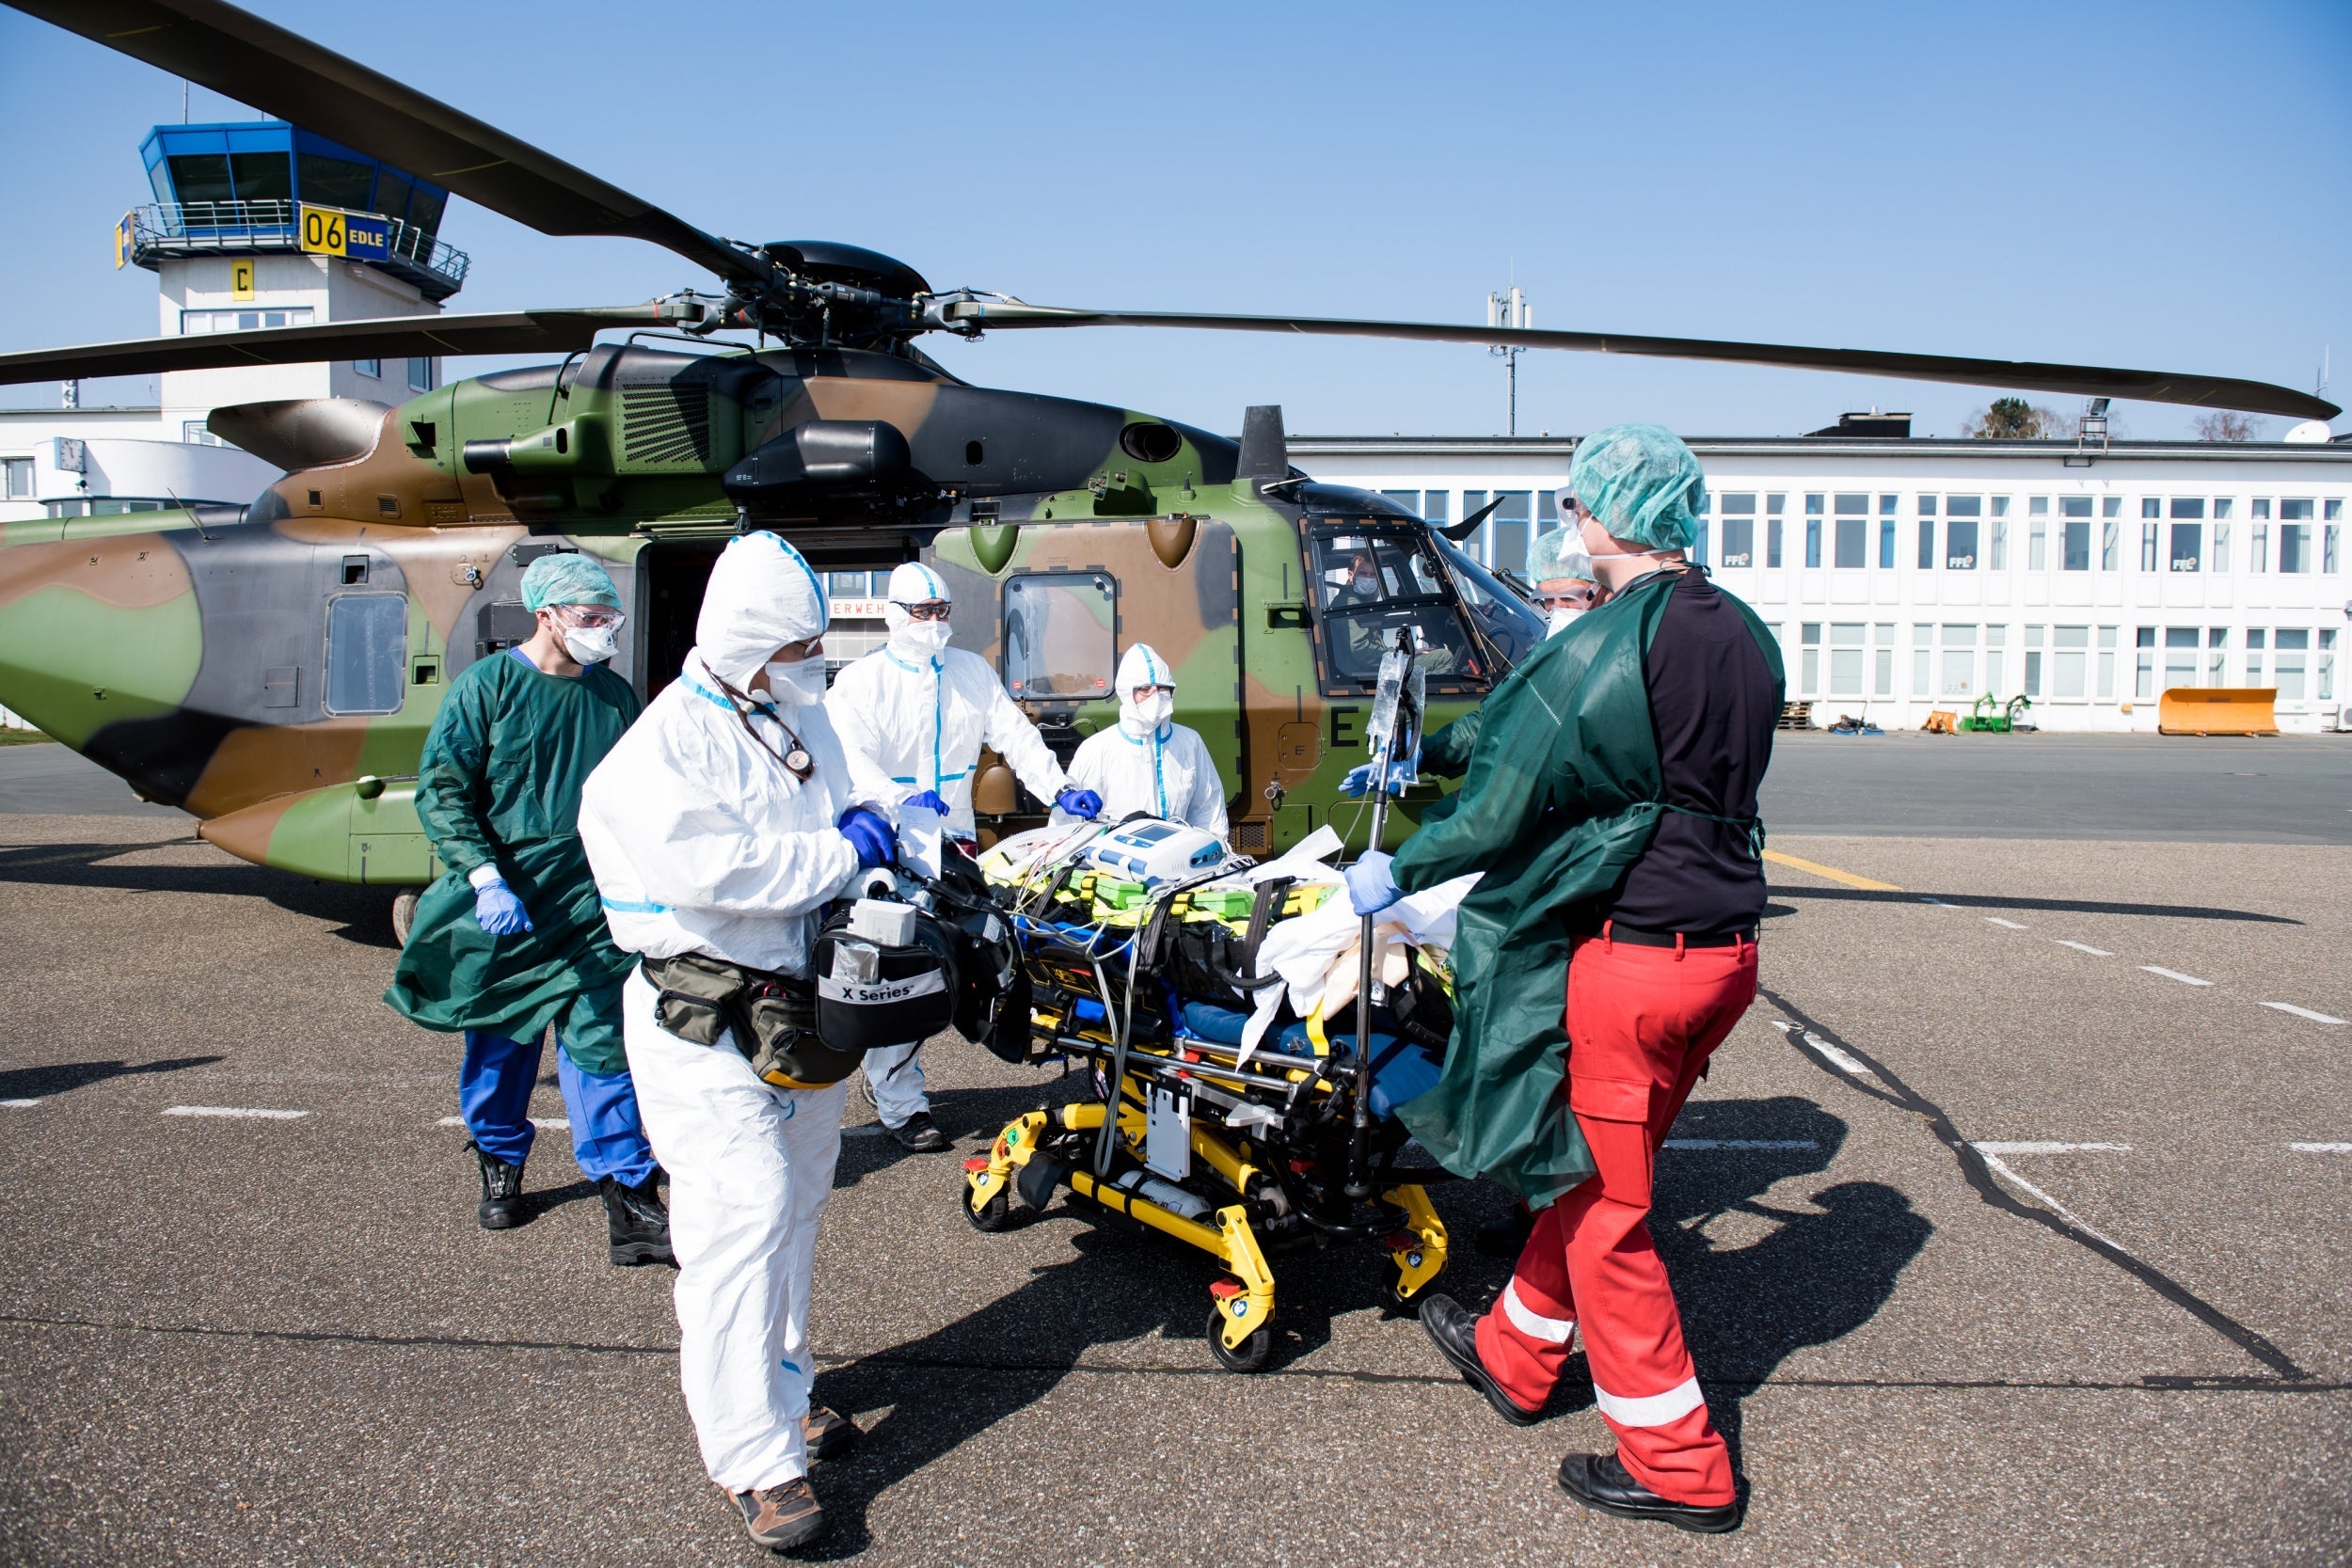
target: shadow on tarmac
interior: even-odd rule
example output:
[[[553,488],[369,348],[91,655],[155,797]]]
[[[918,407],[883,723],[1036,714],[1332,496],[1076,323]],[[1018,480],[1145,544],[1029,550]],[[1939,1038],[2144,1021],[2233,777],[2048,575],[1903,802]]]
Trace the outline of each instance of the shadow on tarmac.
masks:
[[[2299,926],[2305,923],[2289,917],[2247,911],[2207,907],[1940,893],[1891,892],[1838,888],[1818,888],[1773,885],[1767,890],[1773,896],[1801,899],[1911,904],[1936,902],[1963,908],[2074,912],[2259,923]]]
[[[1740,1463],[1741,1400],[1797,1350],[1840,1338],[1875,1316],[1933,1229],[1896,1188],[1872,1180],[1835,1183],[1804,1200],[1819,1212],[1761,1201],[1778,1184],[1826,1171],[1848,1134],[1847,1123],[1808,1099],[1783,1097],[1692,1103],[1677,1122],[1673,1138],[1809,1142],[1813,1148],[1667,1151],[1660,1159],[1651,1227],[1683,1308],[1684,1327],[1716,1422]],[[869,1546],[865,1510],[883,1491],[1046,1397],[1094,1346],[1151,1337],[1202,1341],[1208,1312],[1205,1285],[1221,1271],[1205,1256],[1161,1237],[1128,1235],[1067,1197],[1027,1223],[1077,1223],[1070,1241],[1080,1256],[1036,1270],[1028,1283],[942,1328],[820,1376],[818,1398],[846,1412],[892,1407],[855,1452],[826,1467],[821,1494],[834,1528],[818,1553],[826,1558],[852,1557]],[[1369,1245],[1346,1243],[1271,1257],[1279,1288],[1275,1374],[1329,1341],[1332,1317],[1376,1304],[1389,1264]],[[1455,1249],[1444,1288],[1474,1307],[1493,1299],[1509,1275],[1509,1262],[1477,1256],[1470,1232],[1508,1210],[1509,1195],[1488,1183],[1449,1182],[1433,1187]],[[1050,1080],[1035,1085],[948,1094],[956,1127],[982,1135],[1044,1099],[1060,1099]],[[1550,1409],[1554,1415],[1590,1408],[1593,1394],[1581,1356],[1572,1362]],[[906,1155],[879,1138],[854,1160],[845,1147],[843,1185]],[[1735,1214],[1743,1232],[1761,1220],[1772,1227],[1756,1242],[1716,1247],[1706,1232]],[[1433,1389],[1433,1419],[1449,1413],[1474,1422],[1475,1394]],[[943,1158],[940,1204],[952,1202],[961,1171]],[[1433,1348],[1427,1357],[1431,1380],[1444,1382],[1448,1371]],[[1214,1370],[1203,1342],[1197,1375],[1232,1376]],[[1418,1327],[1399,1322],[1387,1331],[1419,1337]]]
[[[152,842],[39,844],[0,847],[0,880],[25,885],[107,888],[144,893],[183,893],[234,897],[261,897],[292,913],[339,925],[333,934],[359,945],[395,949],[390,921],[391,888],[317,882],[284,872],[232,861],[208,865],[119,863],[122,857],[154,849],[184,847],[197,841],[183,835]]]
[[[161,1073],[211,1065],[225,1059],[215,1054],[166,1059],[135,1065],[119,1060],[97,1060],[0,1070],[0,1099],[37,1099],[65,1094],[92,1084],[126,1076]]]

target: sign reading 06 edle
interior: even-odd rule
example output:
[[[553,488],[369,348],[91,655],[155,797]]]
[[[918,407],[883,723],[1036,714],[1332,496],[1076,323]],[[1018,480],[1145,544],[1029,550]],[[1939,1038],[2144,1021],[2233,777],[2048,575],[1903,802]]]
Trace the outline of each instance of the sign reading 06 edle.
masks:
[[[383,261],[390,257],[390,221],[374,213],[356,213],[304,204],[300,208],[300,245],[303,252],[358,260]]]

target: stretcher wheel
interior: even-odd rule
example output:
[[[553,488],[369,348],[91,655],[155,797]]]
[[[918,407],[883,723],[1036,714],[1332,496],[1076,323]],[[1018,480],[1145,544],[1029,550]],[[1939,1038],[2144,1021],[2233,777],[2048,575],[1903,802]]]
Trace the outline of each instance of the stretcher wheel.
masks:
[[[996,1232],[1007,1228],[1011,1222],[1010,1207],[1011,1184],[1009,1180],[985,1203],[976,1210],[970,1203],[971,1189],[968,1184],[960,1184],[958,1189],[959,1206],[974,1227],[984,1232]]]
[[[1238,1350],[1229,1349],[1223,1340],[1224,1314],[1213,1304],[1210,1314],[1207,1334],[1210,1351],[1219,1365],[1228,1370],[1247,1373],[1262,1370],[1270,1357],[1273,1338],[1271,1325],[1262,1326],[1245,1338]]]

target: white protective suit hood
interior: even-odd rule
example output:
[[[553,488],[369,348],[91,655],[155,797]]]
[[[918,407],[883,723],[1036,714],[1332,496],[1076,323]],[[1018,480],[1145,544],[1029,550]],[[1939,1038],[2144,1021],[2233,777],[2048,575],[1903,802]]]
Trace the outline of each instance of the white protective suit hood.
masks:
[[[947,643],[950,627],[944,622],[915,622],[901,606],[936,599],[952,602],[952,595],[944,578],[931,569],[918,562],[905,562],[895,568],[889,577],[884,612],[889,646],[910,660],[918,662],[932,657]]]
[[[1138,707],[1131,694],[1138,687],[1174,687],[1171,668],[1147,644],[1138,642],[1131,646],[1117,667],[1115,681],[1122,728],[1135,739],[1143,740],[1161,735],[1172,716],[1172,697],[1154,696],[1145,706]]]
[[[798,551],[776,533],[761,531],[731,540],[713,567],[697,619],[695,653],[710,672],[739,691],[744,689],[780,646],[820,636],[829,626],[829,606],[819,578]]]

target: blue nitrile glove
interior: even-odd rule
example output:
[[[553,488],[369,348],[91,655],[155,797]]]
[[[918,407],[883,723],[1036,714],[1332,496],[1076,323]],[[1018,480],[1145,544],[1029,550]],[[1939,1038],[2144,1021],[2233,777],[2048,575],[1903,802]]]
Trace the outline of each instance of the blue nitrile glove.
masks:
[[[936,791],[927,790],[908,798],[902,804],[906,807],[915,807],[928,810],[943,817],[950,815],[950,807]]]
[[[486,933],[502,936],[530,931],[534,929],[522,903],[501,879],[485,883],[478,889],[475,913],[478,924]]]
[[[1099,794],[1089,789],[1071,787],[1063,790],[1056,799],[1055,804],[1057,808],[1073,816],[1090,819],[1100,816],[1104,803]]]
[[[1404,895],[1389,871],[1392,855],[1374,850],[1344,869],[1343,877],[1355,912],[1360,916],[1374,913],[1396,902]]]
[[[869,869],[892,863],[896,853],[896,833],[888,821],[877,813],[865,807],[852,807],[843,814],[836,826],[856,852],[862,869]]]
[[[1341,784],[1342,792],[1351,798],[1360,798],[1370,791],[1375,763],[1366,763],[1351,769],[1344,775]],[[1400,793],[1413,784],[1418,776],[1416,763],[1400,759],[1391,764],[1388,791],[1391,795]]]

